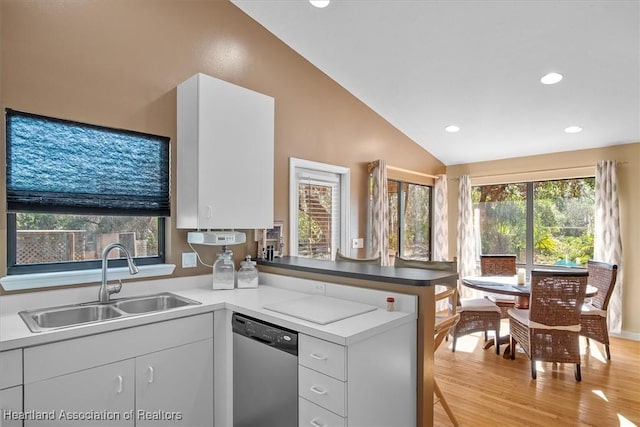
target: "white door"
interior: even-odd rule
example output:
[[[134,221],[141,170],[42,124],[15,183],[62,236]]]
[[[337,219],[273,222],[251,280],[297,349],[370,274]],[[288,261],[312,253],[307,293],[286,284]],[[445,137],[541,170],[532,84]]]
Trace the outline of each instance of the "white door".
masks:
[[[211,427],[213,423],[213,340],[209,339],[142,356],[136,359],[136,426],[166,426]]]
[[[135,364],[134,359],[126,360],[24,385],[24,409],[26,413],[32,411],[41,418],[47,418],[39,420],[25,420],[24,426],[134,426],[134,376]]]

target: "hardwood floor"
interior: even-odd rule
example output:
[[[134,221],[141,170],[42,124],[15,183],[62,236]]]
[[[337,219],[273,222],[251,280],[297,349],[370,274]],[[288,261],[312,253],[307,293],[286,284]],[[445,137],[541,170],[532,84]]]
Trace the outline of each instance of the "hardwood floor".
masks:
[[[503,346],[499,357],[493,348],[484,351],[481,333],[458,338],[455,354],[450,351],[451,340],[444,342],[436,352],[435,365],[436,378],[443,393],[456,416],[460,426],[542,426],[546,427],[565,426],[640,426],[640,342],[611,337],[611,360],[606,362],[603,345],[592,341],[590,347],[586,347],[586,340],[581,336],[582,362],[582,382],[576,382],[574,378],[574,365],[546,363],[538,364],[537,380],[532,380],[530,374],[530,362],[525,353],[517,352],[515,361],[502,358]],[[434,426],[453,425],[438,403],[435,408]],[[503,332],[508,330],[508,323],[503,323]]]

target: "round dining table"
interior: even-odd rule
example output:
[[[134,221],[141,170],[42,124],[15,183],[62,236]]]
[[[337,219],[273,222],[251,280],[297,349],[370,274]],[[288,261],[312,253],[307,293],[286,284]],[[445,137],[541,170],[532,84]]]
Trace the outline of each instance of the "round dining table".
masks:
[[[520,308],[527,309],[529,305],[529,298],[531,289],[529,283],[518,285],[517,280],[517,276],[466,276],[461,279],[462,284],[467,287],[489,293],[515,296],[515,304],[516,308]],[[598,289],[591,285],[587,285],[585,297],[592,297],[597,294]]]

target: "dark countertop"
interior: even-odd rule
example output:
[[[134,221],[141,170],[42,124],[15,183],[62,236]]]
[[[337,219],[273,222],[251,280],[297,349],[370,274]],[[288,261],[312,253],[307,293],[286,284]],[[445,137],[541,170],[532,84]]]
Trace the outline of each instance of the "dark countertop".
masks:
[[[257,261],[258,266],[265,266],[321,274],[390,283],[414,286],[431,286],[439,284],[455,284],[459,274],[450,272],[413,268],[404,268],[386,267],[352,262],[321,260],[298,257],[281,257],[270,261],[259,259]]]

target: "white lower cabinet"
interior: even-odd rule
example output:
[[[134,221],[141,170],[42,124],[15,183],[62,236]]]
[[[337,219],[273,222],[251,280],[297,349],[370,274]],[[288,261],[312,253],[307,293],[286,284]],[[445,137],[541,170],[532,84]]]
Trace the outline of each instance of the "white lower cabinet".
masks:
[[[23,410],[22,363],[22,349],[17,349],[0,352],[0,427],[19,427],[23,425],[21,415]]]
[[[29,414],[33,413],[33,419],[25,421],[25,426],[39,425],[56,426],[78,425],[83,426],[135,426],[134,401],[135,394],[134,383],[135,359],[118,362],[69,374],[25,385],[25,412]]]
[[[136,358],[136,407],[138,415],[136,426],[205,426],[209,427],[213,425],[213,341],[209,339]],[[174,412],[164,414],[164,419],[155,419],[167,410]]]
[[[19,427],[23,425],[20,415],[22,414],[22,394],[23,386],[17,386],[0,390],[0,427]]]
[[[213,425],[213,315],[210,313],[167,321],[28,348],[24,349],[24,411],[34,419],[25,420],[25,426],[148,426],[170,426],[209,427]]]
[[[299,357],[298,362],[299,426],[312,427],[374,427],[378,426],[411,427],[416,426],[416,358],[415,324],[406,324],[344,346],[299,333]]]

